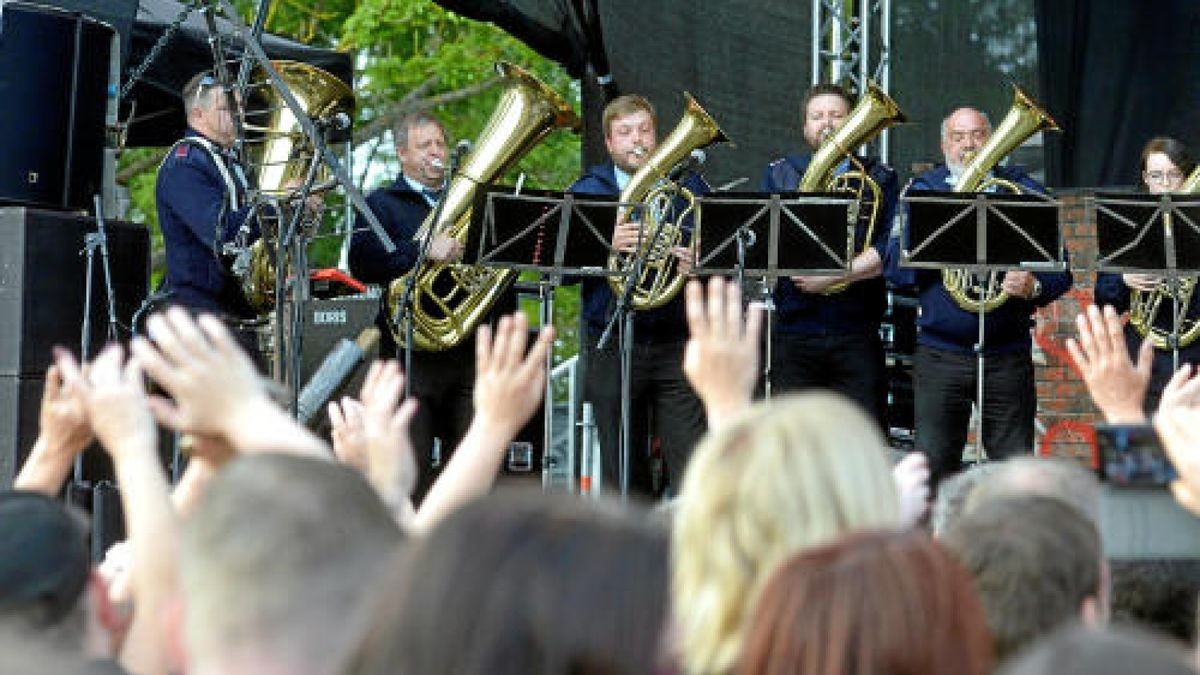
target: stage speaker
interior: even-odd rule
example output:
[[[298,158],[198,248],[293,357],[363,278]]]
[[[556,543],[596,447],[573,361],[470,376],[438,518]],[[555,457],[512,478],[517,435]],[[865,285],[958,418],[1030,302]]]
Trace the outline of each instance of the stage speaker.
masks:
[[[356,295],[327,299],[311,299],[304,304],[301,348],[300,383],[302,390],[319,370],[325,360],[344,338],[354,343],[366,328],[374,328],[380,305],[380,298],[368,295]],[[378,357],[379,346],[377,342],[363,350],[363,362],[345,375],[346,380],[334,388],[327,400],[335,399],[348,393],[356,397],[371,361]],[[307,422],[309,426],[323,433],[329,429],[328,416],[322,403]]]
[[[0,153],[0,203],[18,204],[75,210],[90,210],[94,195],[101,191],[106,109],[113,28],[89,17],[39,5],[9,1],[0,12],[0,127],[5,137],[5,151]]]
[[[61,345],[79,353],[85,300],[87,235],[96,231],[95,219],[78,215],[13,207],[0,208],[0,317],[0,375],[41,376],[52,361],[52,346]],[[122,329],[127,328],[136,309],[146,296],[149,279],[149,232],[144,226],[109,220],[106,227],[117,319]],[[108,327],[105,280],[100,251],[95,252],[92,274],[91,343],[89,352],[93,354],[105,343]],[[121,330],[120,338],[128,338],[127,331]]]

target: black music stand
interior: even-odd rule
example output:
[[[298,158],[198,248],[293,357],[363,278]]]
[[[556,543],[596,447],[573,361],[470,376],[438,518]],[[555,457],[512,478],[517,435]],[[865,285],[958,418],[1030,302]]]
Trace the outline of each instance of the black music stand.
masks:
[[[1200,196],[1179,194],[1111,193],[1098,193],[1091,198],[1095,214],[1098,252],[1097,267],[1104,272],[1153,274],[1164,278],[1168,288],[1172,290],[1172,319],[1168,341],[1172,354],[1174,371],[1179,367],[1179,333],[1187,307],[1183,307],[1177,291],[1182,277],[1200,274]]]
[[[552,325],[554,289],[563,282],[563,276],[607,276],[614,274],[607,269],[611,223],[615,222],[618,204],[615,197],[586,195],[539,190],[524,190],[492,185],[479,191],[472,209],[472,217],[462,262],[539,274],[540,321],[542,326]],[[544,458],[552,446],[553,397],[551,381],[547,376],[544,397]],[[547,355],[547,374],[553,369],[553,353]],[[543,460],[543,482],[548,479],[549,465]]]
[[[967,268],[988,289],[994,284],[995,276],[1009,270],[1040,272],[1057,272],[1067,268],[1063,258],[1064,245],[1061,234],[1061,203],[1050,197],[1038,194],[993,194],[978,192],[960,193],[906,189],[901,198],[908,208],[907,229],[903,234],[900,266],[942,270]],[[974,349],[977,359],[976,408],[977,415],[976,436],[978,449],[984,450],[983,441],[985,355],[985,324],[986,310],[982,292],[977,307],[978,338]]]
[[[773,309],[770,289],[776,279],[804,274],[825,275],[843,274],[849,270],[854,257],[855,232],[858,216],[858,201],[844,193],[808,193],[787,195],[756,193],[723,193],[701,197],[696,222],[699,244],[695,273],[699,275],[732,275],[741,288],[747,276],[760,279],[764,303],[768,310],[764,365],[764,394],[769,399],[771,395],[772,330],[770,316]]]

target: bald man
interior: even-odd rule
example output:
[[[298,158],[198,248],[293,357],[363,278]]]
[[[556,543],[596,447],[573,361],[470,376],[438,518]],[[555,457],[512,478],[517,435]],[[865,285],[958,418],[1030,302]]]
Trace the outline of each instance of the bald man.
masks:
[[[894,285],[917,287],[920,304],[917,345],[913,368],[915,407],[916,447],[930,456],[931,484],[959,470],[976,393],[978,325],[978,312],[959,307],[943,285],[941,271],[898,268],[900,239],[891,240],[886,275]],[[983,445],[992,460],[1033,451],[1036,396],[1031,349],[1031,330],[1034,312],[1064,294],[1073,285],[1070,272],[1053,273],[1005,271],[1001,287],[1011,298],[986,315],[984,331],[985,360]],[[973,158],[991,138],[992,128],[986,115],[976,108],[964,107],[952,111],[941,123],[941,145],[944,163],[912,179],[911,190],[951,191]],[[1025,192],[1045,194],[1045,188],[1017,167],[994,166],[987,176],[1013,182]],[[908,236],[908,214],[905,208],[905,230],[902,236]]]

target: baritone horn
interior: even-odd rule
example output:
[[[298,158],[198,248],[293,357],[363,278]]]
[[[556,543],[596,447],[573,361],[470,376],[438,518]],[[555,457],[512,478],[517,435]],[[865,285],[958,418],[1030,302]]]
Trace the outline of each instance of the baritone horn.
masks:
[[[495,67],[503,79],[503,89],[496,107],[461,166],[451,178],[439,210],[432,211],[415,234],[413,239],[422,240],[435,232],[455,239],[465,246],[475,199],[481,188],[493,182],[556,128],[578,129],[581,122],[566,101],[526,70],[506,62],[501,62]],[[457,345],[467,338],[517,277],[516,270],[495,269],[477,265],[429,261],[391,282],[387,294],[389,317],[396,318],[410,278],[413,285],[412,303],[408,309],[413,327],[413,346],[424,351],[441,351]],[[408,343],[403,322],[393,320],[390,327],[399,345]]]
[[[1139,289],[1130,289],[1129,323],[1142,338],[1149,337],[1155,348],[1162,350],[1174,350],[1173,337],[1179,347],[1188,347],[1200,337],[1200,318],[1187,319],[1187,314],[1196,288],[1197,278],[1190,275],[1173,280],[1161,279],[1153,291],[1143,291]],[[1200,192],[1200,167],[1196,167],[1187,178],[1176,193],[1182,194],[1195,194]],[[1159,317],[1164,301],[1170,302],[1171,316],[1160,322]],[[1181,314],[1178,335],[1175,335],[1174,304],[1179,303]],[[1164,227],[1173,227],[1170,213],[1164,215]]]
[[[872,81],[868,81],[867,89],[841,126],[834,132],[826,137],[812,158],[797,188],[801,192],[827,191],[832,192],[852,192],[857,202],[862,204],[866,193],[870,192],[869,203],[868,226],[862,251],[870,247],[883,198],[879,185],[859,163],[856,169],[835,175],[836,168],[846,156],[854,159],[854,149],[870,141],[889,126],[906,122],[906,116],[895,102]],[[848,286],[848,282],[838,282],[827,290],[827,294],[840,292]],[[848,254],[855,255],[863,251],[854,252],[851,239]]]
[[[623,204],[640,204],[631,211],[640,211],[643,231],[641,248],[633,253],[613,252],[609,257],[607,269],[615,274],[608,276],[609,287],[618,295],[626,290],[625,276],[634,268],[639,255],[643,262],[637,282],[631,289],[630,304],[636,310],[650,310],[664,305],[677,295],[682,288],[686,277],[679,269],[679,261],[670,251],[685,240],[684,222],[696,208],[695,196],[691,190],[668,178],[672,170],[695,150],[730,140],[717,123],[688,92],[684,92],[686,102],[684,113],[675,128],[651,153],[620,194],[619,202]],[[627,217],[626,207],[622,207],[618,221]]]
[[[1058,124],[1018,87],[1014,86],[1014,101],[1005,117],[986,143],[970,160],[953,188],[953,192],[980,192],[996,187],[1018,194],[1026,191],[1012,181],[987,176],[993,167],[1034,133],[1041,130],[1060,131]],[[992,311],[1006,302],[1009,296],[1001,288],[1003,274],[990,271],[984,280],[978,280],[973,272],[967,269],[945,269],[943,273],[943,286],[958,306],[967,311],[977,311],[982,303],[984,313]]]

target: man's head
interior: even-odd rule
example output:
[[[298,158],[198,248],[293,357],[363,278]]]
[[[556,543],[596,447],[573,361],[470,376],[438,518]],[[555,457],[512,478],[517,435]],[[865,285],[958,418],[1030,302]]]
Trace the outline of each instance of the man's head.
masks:
[[[396,124],[393,130],[396,151],[404,173],[407,177],[429,188],[439,188],[443,183],[447,169],[448,151],[445,129],[437,118],[426,112],[418,112],[403,116]]]
[[[59,626],[81,638],[83,626],[78,609],[82,604],[90,570],[86,525],[59,502],[41,494],[23,491],[0,492],[0,622],[10,625],[16,624],[37,632],[54,630]]]
[[[189,126],[222,147],[230,147],[236,139],[236,130],[233,120],[233,112],[228,95],[224,91],[219,81],[210,73],[204,72],[193,76],[184,87],[182,94]]]
[[[602,117],[606,148],[616,167],[627,173],[634,173],[640,168],[657,145],[656,126],[656,115],[653,107],[647,99],[638,95],[624,95],[613,100],[605,108]]]
[[[398,549],[402,535],[384,505],[359,474],[335,463],[287,455],[258,455],[239,458],[222,469],[183,526],[181,540],[181,579],[184,645],[189,672],[252,672],[329,673],[344,644],[347,621],[371,589],[374,577]]]
[[[943,121],[941,131],[941,147],[945,162],[953,174],[958,175],[989,139],[992,131],[990,122],[986,114],[974,108],[965,107],[954,110]]]
[[[988,501],[965,513],[941,539],[972,575],[995,639],[998,660],[1002,660],[1056,627],[1078,620],[1093,624],[1102,623],[1106,615],[1100,539],[1095,525],[1076,509],[1057,499],[1042,496],[1025,495]]]
[[[968,513],[987,501],[1023,495],[1035,495],[1057,499],[1073,507],[1098,526],[1099,517],[1100,485],[1094,473],[1086,469],[1077,462],[1057,457],[1042,458],[1030,456],[1019,456],[997,463],[996,471],[982,480],[967,498],[965,509]]]
[[[803,130],[804,138],[811,148],[815,150],[843,124],[853,106],[853,102],[844,88],[835,84],[818,84],[809,88],[805,95],[802,107],[803,117]]]

